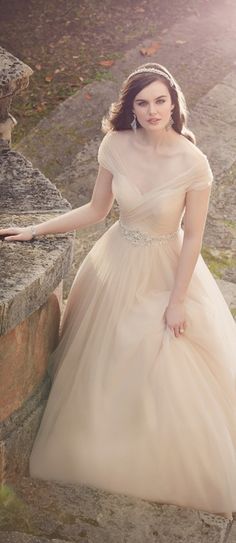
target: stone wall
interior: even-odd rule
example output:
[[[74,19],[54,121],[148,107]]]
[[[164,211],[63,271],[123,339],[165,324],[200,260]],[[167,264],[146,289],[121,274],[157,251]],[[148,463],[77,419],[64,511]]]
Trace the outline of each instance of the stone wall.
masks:
[[[74,233],[40,236],[33,241],[17,242],[8,242],[0,238],[0,433],[0,482],[13,481],[20,475],[27,473],[29,456],[32,445],[41,417],[50,386],[50,382],[47,372],[48,357],[57,345],[62,304],[62,290],[63,278],[72,263]],[[52,183],[37,169],[19,153],[10,149],[11,130],[17,122],[9,112],[12,96],[27,86],[32,70],[0,47],[0,189],[1,193],[0,212],[0,227],[17,226],[24,226],[44,221],[58,214],[68,211],[71,207]]]

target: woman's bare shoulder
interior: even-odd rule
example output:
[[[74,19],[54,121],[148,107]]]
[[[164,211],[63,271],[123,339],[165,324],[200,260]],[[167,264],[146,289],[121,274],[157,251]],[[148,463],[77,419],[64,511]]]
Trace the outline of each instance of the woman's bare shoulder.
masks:
[[[116,130],[112,129],[105,133],[104,138],[112,140],[122,139],[126,136],[132,131],[130,130]]]
[[[181,143],[182,150],[185,160],[190,166],[194,166],[196,163],[196,166],[207,161],[208,161],[207,157],[201,149],[195,144],[189,140],[185,137],[183,137]]]
[[[109,145],[109,148],[112,148],[117,146],[118,143],[118,145],[123,141],[127,141],[127,133],[131,132],[129,131],[131,130],[122,130],[118,131],[112,129],[105,133],[105,134],[102,141],[103,141],[103,144]]]

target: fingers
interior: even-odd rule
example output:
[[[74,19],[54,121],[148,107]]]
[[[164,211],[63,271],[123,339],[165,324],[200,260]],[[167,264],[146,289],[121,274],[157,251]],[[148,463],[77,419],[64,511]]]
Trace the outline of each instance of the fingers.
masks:
[[[185,321],[181,323],[169,327],[171,331],[172,331],[176,338],[177,337],[182,336],[184,333],[187,326]]]
[[[26,228],[16,227],[10,227],[8,228],[0,229],[0,236],[3,240],[4,241],[26,241],[31,240],[32,234],[28,232]]]
[[[23,241],[27,239],[23,233],[18,233],[14,231],[13,234],[13,235],[7,235],[9,236],[4,235],[2,236],[4,241]],[[1,237],[1,233],[0,231],[0,235]],[[7,233],[9,234],[9,232]]]
[[[27,234],[23,233],[13,235],[4,237],[4,241],[29,241],[31,239]]]
[[[16,235],[16,236],[11,235],[11,236],[4,237],[4,240],[7,241],[15,241],[19,240],[17,241],[21,240],[21,239],[20,235]]]

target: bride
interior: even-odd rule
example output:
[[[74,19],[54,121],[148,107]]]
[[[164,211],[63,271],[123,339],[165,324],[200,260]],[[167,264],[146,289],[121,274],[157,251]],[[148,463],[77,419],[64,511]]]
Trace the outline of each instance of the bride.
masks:
[[[117,102],[111,105],[107,118],[103,120],[104,137],[98,151],[99,170],[90,202],[60,216],[38,224],[0,229],[7,242],[33,240],[39,236],[73,231],[100,222],[106,217],[116,198],[120,209],[119,219],[97,241],[79,268],[71,288],[62,320],[59,343],[48,361],[52,372],[52,387],[30,458],[30,473],[32,477],[85,484],[150,500],[198,509],[230,518],[236,509],[236,349],[235,322],[223,297],[201,254],[202,243],[213,177],[207,157],[197,146],[194,135],[186,126],[187,113],[184,95],[176,80],[164,66],[153,62],[139,67],[124,80]]]

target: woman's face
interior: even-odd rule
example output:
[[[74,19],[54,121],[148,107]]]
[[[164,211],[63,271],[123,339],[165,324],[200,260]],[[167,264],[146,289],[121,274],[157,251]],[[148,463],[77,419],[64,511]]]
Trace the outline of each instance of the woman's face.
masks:
[[[136,115],[139,123],[144,129],[154,131],[162,129],[166,126],[169,121],[171,113],[174,108],[174,106],[171,101],[171,97],[167,87],[162,81],[154,81],[139,92],[135,97],[133,104],[133,111]]]

